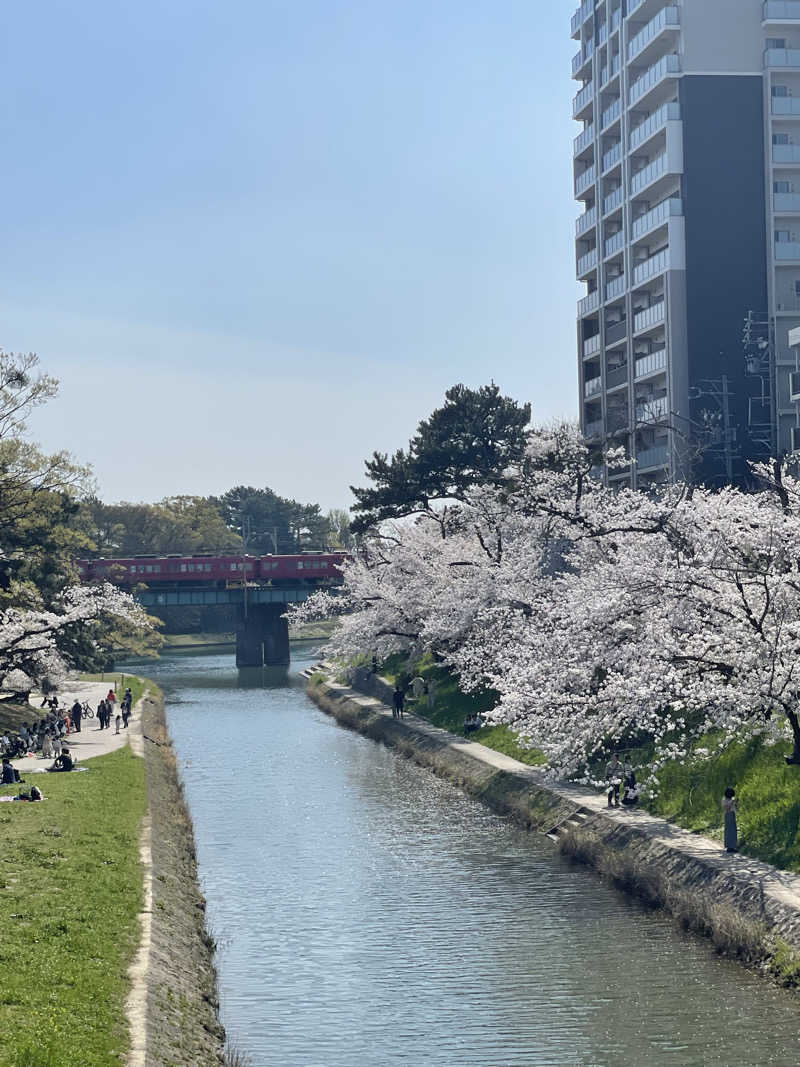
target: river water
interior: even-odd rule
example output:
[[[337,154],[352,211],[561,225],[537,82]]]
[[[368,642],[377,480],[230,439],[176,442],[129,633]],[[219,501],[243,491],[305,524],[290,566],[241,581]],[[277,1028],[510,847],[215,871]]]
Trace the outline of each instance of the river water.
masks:
[[[218,940],[222,1021],[255,1067],[472,1067],[659,1065],[687,1067],[795,1066],[800,1058],[800,1002],[715,955],[704,942],[677,932],[668,920],[623,897],[589,872],[564,861],[546,838],[522,832],[449,785],[381,746],[337,726],[308,700],[296,672],[312,659],[312,652],[295,649],[291,674],[239,676],[231,655],[168,654],[145,670],[165,689],[169,721],[195,826],[201,879],[208,901],[209,924]]]

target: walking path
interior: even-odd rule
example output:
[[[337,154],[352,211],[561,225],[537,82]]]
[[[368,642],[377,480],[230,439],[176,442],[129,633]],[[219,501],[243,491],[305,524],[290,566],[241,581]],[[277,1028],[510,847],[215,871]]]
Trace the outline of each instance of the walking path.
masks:
[[[96,717],[92,719],[82,719],[80,733],[73,731],[64,740],[79,763],[116,750],[127,743],[127,736],[130,730],[120,729],[120,734],[116,735],[113,720],[109,728],[101,731]],[[93,711],[109,690],[109,682],[95,682],[73,681],[65,688],[63,696],[59,696],[62,707],[69,708],[76,698],[81,702],[88,701]],[[21,775],[42,770],[53,761],[37,755],[12,761],[15,767]],[[45,711],[38,706],[42,697],[32,695],[31,714],[31,721],[37,720]]]
[[[469,741],[433,725],[425,719],[407,711],[402,719],[416,731],[501,771],[508,772],[529,779],[533,784],[578,806],[581,812],[593,819],[602,819],[628,827],[674,853],[700,862],[707,868],[712,868],[751,893],[756,893],[800,913],[800,875],[785,871],[740,853],[728,854],[719,842],[681,828],[663,819],[638,809],[608,808],[606,796],[581,787],[549,778],[542,772],[475,741]],[[376,698],[327,679],[327,687],[353,702],[389,718],[393,715],[391,708]]]

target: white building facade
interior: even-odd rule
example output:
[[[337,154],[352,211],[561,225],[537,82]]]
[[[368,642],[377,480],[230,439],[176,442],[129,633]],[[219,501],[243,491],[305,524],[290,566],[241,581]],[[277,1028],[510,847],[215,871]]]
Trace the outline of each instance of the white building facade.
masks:
[[[579,45],[572,72],[578,83],[572,114],[582,127],[574,143],[575,196],[582,206],[575,233],[577,276],[587,286],[577,314],[581,423],[589,440],[624,444],[632,461],[626,469],[604,472],[609,481],[640,486],[686,476],[689,464],[707,481],[725,481],[738,474],[745,460],[767,451],[789,450],[797,415],[790,372],[796,369],[787,331],[800,323],[800,0],[585,0],[572,17],[572,36]],[[764,323],[773,347],[766,371],[745,358],[741,332],[747,314]],[[710,423],[717,423],[720,446],[700,461],[695,450],[698,429]]]

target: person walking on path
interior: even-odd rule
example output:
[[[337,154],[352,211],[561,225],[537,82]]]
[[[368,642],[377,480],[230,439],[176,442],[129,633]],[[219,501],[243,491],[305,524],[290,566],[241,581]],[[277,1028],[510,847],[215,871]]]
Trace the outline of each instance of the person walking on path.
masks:
[[[123,725],[124,730],[128,728],[128,722],[131,715],[131,707],[128,698],[126,697],[122,704],[121,708]]]
[[[81,721],[83,713],[82,706],[77,699],[76,699],[70,711],[70,716],[76,733],[81,732]]]
[[[619,807],[620,787],[623,771],[622,765],[615,752],[606,767],[606,779],[608,783],[607,794],[608,808],[612,807],[612,797],[614,807]]]
[[[116,694],[112,687],[109,691],[105,699],[107,704],[109,708],[109,724],[110,722],[110,717],[113,713],[114,709],[114,706],[117,701]]]
[[[404,694],[399,685],[396,685],[393,695],[393,717],[402,718],[404,709]]]
[[[118,713],[115,718],[116,733],[118,736],[120,732],[120,728],[122,720],[122,716]]]
[[[738,851],[738,830],[737,823],[738,801],[733,788],[728,787],[725,791],[722,803],[724,815],[724,846],[727,852],[734,853]]]

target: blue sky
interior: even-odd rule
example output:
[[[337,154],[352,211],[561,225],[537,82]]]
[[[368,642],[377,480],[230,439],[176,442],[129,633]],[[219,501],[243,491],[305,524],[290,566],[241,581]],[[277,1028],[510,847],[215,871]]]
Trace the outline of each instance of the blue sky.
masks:
[[[60,397],[34,418],[33,431],[48,449],[66,446],[94,467],[104,499],[152,499],[175,493],[209,493],[247,482],[327,506],[347,506],[367,455],[400,447],[457,380],[476,386],[494,378],[511,396],[532,402],[536,418],[576,413],[574,261],[569,60],[575,48],[567,30],[574,5],[523,0],[285,0],[170,0],[111,3],[30,0],[7,11],[0,49],[4,72],[4,250],[0,291],[0,344],[7,350],[33,350],[62,383]]]

